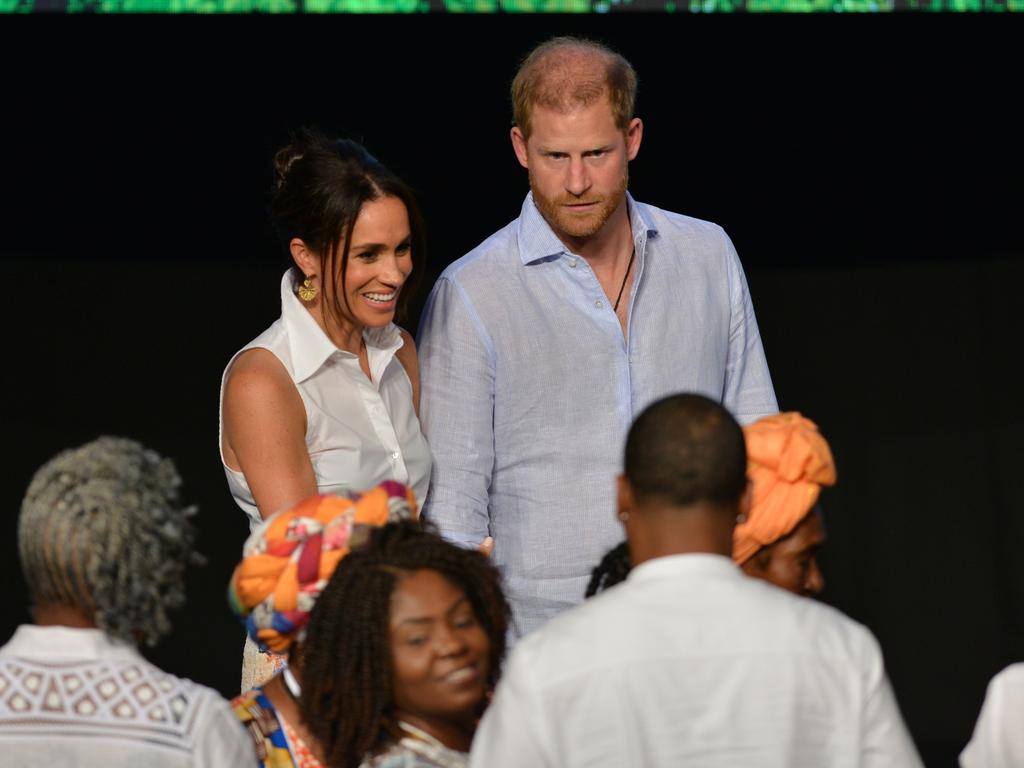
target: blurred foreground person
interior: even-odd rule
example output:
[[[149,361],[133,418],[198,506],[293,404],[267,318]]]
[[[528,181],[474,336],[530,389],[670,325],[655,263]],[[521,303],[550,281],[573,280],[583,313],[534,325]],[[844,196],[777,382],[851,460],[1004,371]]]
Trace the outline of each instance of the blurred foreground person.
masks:
[[[969,743],[960,755],[960,765],[964,768],[1018,768],[1024,765],[1024,663],[1017,663],[1008,667],[993,678],[988,687],[980,715]]]
[[[831,450],[814,423],[794,411],[762,418],[743,428],[747,455],[747,476],[751,486],[750,510],[739,520],[734,531],[732,557],[747,574],[798,594],[809,596],[819,594],[824,588],[824,578],[817,564],[817,554],[825,541],[825,531],[818,500],[821,487],[834,485],[836,476]],[[593,572],[586,593],[589,597],[626,579],[630,569],[628,543],[624,542],[608,552]]]
[[[20,559],[31,599],[34,624],[20,626],[0,654],[0,763],[13,766],[144,766],[150,768],[189,766],[245,766],[253,764],[253,748],[224,701],[213,690],[162,672],[138,654],[136,643],[152,645],[171,628],[167,612],[184,604],[183,577],[186,566],[199,558],[193,553],[194,533],[187,519],[195,510],[179,505],[180,480],[173,463],[131,440],[103,437],[87,445],[60,453],[35,473],[23,502],[18,527]]]
[[[251,637],[278,652],[288,650],[288,666],[267,684],[235,699],[235,711],[256,740],[259,758],[267,768],[319,766],[409,768],[413,766],[461,767],[488,695],[494,687],[503,653],[508,612],[495,571],[482,553],[460,549],[415,524],[415,502],[410,490],[388,481],[354,502],[336,497],[316,497],[268,519],[246,543],[246,557],[235,572],[230,590],[232,602],[246,618]]]
[[[637,418],[627,438],[623,476],[619,477],[618,512],[626,530],[633,567],[625,583],[556,618],[517,645],[473,744],[472,766],[759,766],[920,766],[886,677],[878,643],[867,629],[832,608],[746,577],[731,558],[735,520],[749,510],[743,432],[724,407],[699,395],[675,395],[654,403]]]

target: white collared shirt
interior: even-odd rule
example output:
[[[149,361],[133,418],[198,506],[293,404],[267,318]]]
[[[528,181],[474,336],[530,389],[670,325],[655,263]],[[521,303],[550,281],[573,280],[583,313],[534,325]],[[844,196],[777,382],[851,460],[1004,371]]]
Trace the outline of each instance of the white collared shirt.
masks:
[[[921,765],[904,725],[884,671],[879,646],[868,630],[830,607],[745,576],[728,557],[692,554],[659,558],[637,566],[624,583],[559,616],[518,643],[474,740],[470,766],[511,767],[735,766],[764,768]]]
[[[1010,665],[993,678],[988,687],[983,705],[971,739],[959,757],[962,768],[1018,768],[1024,765],[1024,663]]]
[[[286,272],[281,281],[282,316],[273,325],[232,357],[222,377],[221,400],[223,404],[223,383],[233,362],[242,351],[255,348],[266,348],[280,360],[295,383],[306,413],[307,427],[305,440],[320,493],[334,493],[365,490],[392,478],[413,488],[418,503],[423,503],[429,484],[432,457],[414,409],[411,381],[395,354],[404,342],[395,324],[363,331],[372,381],[360,368],[358,355],[337,348],[294,294],[290,272]],[[221,456],[232,497],[250,519],[250,530],[263,522],[244,474],[224,464],[222,450]]]
[[[112,766],[143,766],[147,768],[183,768],[187,766],[231,767],[255,765],[252,742],[226,702],[212,689],[166,674],[145,660],[133,647],[111,639],[99,629],[22,625],[0,653],[0,763],[15,766],[73,766],[77,768],[108,768]]]

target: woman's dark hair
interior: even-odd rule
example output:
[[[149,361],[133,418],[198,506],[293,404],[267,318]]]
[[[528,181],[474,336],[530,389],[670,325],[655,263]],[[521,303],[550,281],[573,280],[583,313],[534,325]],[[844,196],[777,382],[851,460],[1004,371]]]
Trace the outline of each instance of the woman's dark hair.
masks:
[[[303,128],[293,136],[291,143],[279,150],[274,157],[275,183],[270,206],[271,222],[287,253],[292,238],[299,238],[320,258],[320,280],[326,281],[328,275],[333,282],[333,304],[330,309],[336,318],[344,317],[344,309],[349,309],[344,289],[351,237],[356,219],[365,203],[387,197],[396,197],[405,205],[409,218],[413,267],[398,298],[395,317],[402,320],[410,297],[417,288],[426,258],[425,228],[412,190],[357,142],[343,139],[330,140],[316,130]],[[297,286],[306,277],[292,261],[293,280]]]
[[[489,688],[495,687],[504,655],[510,610],[502,591],[498,572],[482,552],[457,547],[411,521],[402,521],[373,530],[366,544],[358,545],[339,564],[312,611],[305,638],[298,650],[303,683],[300,706],[303,721],[321,746],[327,764],[341,768],[354,767],[398,733],[394,715],[392,658],[390,636],[390,608],[392,594],[400,577],[417,570],[434,570],[466,593],[474,613],[490,640]]]
[[[591,597],[598,593],[624,581],[627,577],[631,569],[630,556],[628,542],[624,541],[606,553],[598,565],[592,570],[591,577],[585,592],[585,598]]]

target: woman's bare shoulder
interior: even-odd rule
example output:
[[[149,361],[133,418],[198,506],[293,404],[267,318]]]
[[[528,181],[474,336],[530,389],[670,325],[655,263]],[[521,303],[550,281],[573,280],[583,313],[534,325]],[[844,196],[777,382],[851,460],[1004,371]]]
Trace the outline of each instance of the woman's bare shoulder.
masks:
[[[245,350],[238,355],[231,364],[225,380],[225,399],[263,400],[269,398],[285,397],[290,400],[292,396],[297,397],[297,391],[291,378],[284,365],[276,355],[268,349],[256,347]]]

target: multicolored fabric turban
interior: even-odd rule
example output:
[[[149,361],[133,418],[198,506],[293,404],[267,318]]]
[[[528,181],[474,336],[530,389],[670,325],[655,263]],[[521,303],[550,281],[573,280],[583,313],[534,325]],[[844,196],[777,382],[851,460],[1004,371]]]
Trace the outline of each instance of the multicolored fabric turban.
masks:
[[[733,559],[741,565],[762,547],[771,544],[790,533],[810,511],[818,499],[821,487],[834,485],[836,478],[835,466],[829,446],[814,423],[797,412],[788,412],[762,418],[744,428],[748,460],[748,477],[752,485],[752,503],[746,521],[737,525],[734,532]]]
[[[310,497],[296,506],[269,516],[250,536],[243,547],[243,560],[235,569],[228,587],[228,599],[233,611],[243,619],[249,634],[261,649],[282,653],[294,642],[301,642],[312,609],[339,562],[348,552],[366,541],[372,528],[402,519],[417,519],[417,504],[412,490],[395,481],[386,481],[367,492],[351,494],[347,497],[324,495]]]

